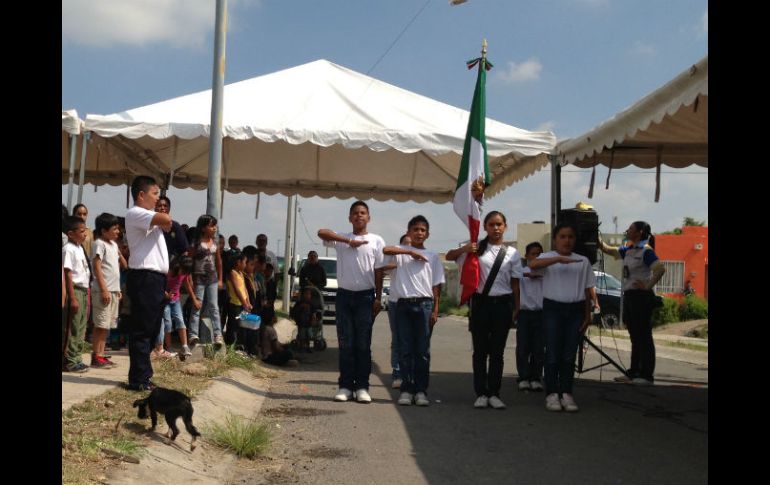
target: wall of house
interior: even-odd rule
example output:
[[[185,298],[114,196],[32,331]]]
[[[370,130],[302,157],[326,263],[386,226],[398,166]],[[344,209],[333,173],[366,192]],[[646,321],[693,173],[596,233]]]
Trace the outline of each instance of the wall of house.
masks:
[[[708,250],[708,227],[685,226],[681,235],[656,235],[655,239],[656,243],[655,252],[662,261],[683,261],[685,265],[683,288],[689,280],[696,294],[703,298],[708,298],[707,284]]]

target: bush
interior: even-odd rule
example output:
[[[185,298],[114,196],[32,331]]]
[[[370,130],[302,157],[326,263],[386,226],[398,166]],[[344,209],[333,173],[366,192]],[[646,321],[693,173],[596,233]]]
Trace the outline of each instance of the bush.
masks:
[[[679,317],[681,321],[704,319],[708,319],[708,303],[706,300],[694,295],[687,295],[679,308]]]
[[[652,326],[655,327],[680,321],[679,316],[679,304],[677,300],[671,298],[663,297],[663,306],[655,309],[652,316]]]
[[[457,300],[446,295],[446,293],[442,293],[439,304],[439,314],[444,315],[449,314],[451,309],[455,308],[459,306],[459,302]]]

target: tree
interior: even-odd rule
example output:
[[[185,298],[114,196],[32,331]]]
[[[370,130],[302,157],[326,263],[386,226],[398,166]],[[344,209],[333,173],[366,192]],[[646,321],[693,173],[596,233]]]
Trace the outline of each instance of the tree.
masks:
[[[701,227],[706,225],[706,221],[699,221],[690,216],[686,216],[683,220],[682,226],[669,231],[663,232],[659,234],[666,235],[678,235],[682,234],[682,227],[688,226],[697,226]]]

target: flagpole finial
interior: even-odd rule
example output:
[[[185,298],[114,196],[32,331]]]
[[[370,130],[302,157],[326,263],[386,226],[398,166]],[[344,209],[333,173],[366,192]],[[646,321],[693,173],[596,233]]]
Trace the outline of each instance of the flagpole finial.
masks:
[[[486,39],[483,39],[482,46],[481,54],[482,58],[486,59],[487,48],[488,44]]]

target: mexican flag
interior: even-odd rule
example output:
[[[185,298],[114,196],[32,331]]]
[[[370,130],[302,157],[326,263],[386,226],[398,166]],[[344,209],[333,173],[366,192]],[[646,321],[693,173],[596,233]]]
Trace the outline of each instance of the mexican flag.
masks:
[[[473,98],[472,105],[453,204],[455,212],[463,223],[468,227],[470,235],[470,241],[477,242],[479,233],[481,216],[481,199],[477,200],[472,193],[472,187],[474,183],[483,183],[484,188],[490,184],[490,178],[485,133],[485,88],[486,72],[493,66],[483,57],[468,62],[469,69],[479,64],[478,76]],[[461,304],[465,303],[476,290],[479,284],[480,277],[478,256],[474,253],[468,253],[461,271],[460,281],[462,285]]]

